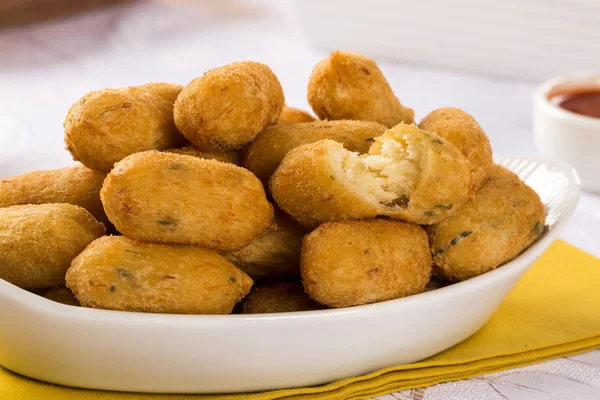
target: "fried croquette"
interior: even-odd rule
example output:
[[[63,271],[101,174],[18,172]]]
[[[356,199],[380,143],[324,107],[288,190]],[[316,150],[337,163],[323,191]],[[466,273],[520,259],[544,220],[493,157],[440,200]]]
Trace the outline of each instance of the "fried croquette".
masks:
[[[75,205],[61,203],[57,204],[22,205],[0,208],[0,278],[25,289],[46,288],[64,285],[66,272],[73,258],[95,239],[105,234],[105,228],[88,211]]]
[[[287,152],[294,148],[304,144],[312,143],[324,139],[330,139],[342,143],[347,150],[366,153],[376,137],[382,135],[387,128],[379,123],[367,121],[316,121],[309,123],[304,123],[277,125],[265,129],[258,135],[247,151],[244,166],[252,172],[266,184],[271,176],[279,165]]]
[[[80,165],[53,170],[36,171],[13,177],[0,180],[0,207],[29,204],[62,203],[67,203],[83,207],[99,221],[106,225],[109,223],[100,200],[100,191],[106,174],[92,170]]]
[[[155,151],[149,151],[134,154],[117,163],[105,180],[101,193],[101,199],[108,217],[120,233],[132,239],[152,242],[197,245],[220,251],[238,250],[246,246],[267,227],[272,225],[274,207],[267,201],[264,189],[260,181],[246,169],[227,163],[188,156]]]
[[[356,219],[375,217],[380,212],[380,207],[374,205],[348,189],[346,184],[340,181],[340,177],[334,170],[332,158],[337,154],[342,154],[346,151],[340,143],[330,140],[322,140],[317,142],[297,147],[288,152],[269,181],[270,192],[279,207],[302,225],[306,227],[315,227],[326,221],[333,220]]]
[[[280,115],[278,123],[281,124],[299,123],[306,122],[312,122],[316,119],[309,113],[303,110],[295,108],[289,107],[284,104],[283,108]]]
[[[266,229],[247,246],[240,250],[223,254],[226,258],[256,281],[261,282],[299,278],[300,252],[302,239],[307,231],[283,212],[276,210],[274,219],[277,229]]]
[[[449,142],[432,133],[420,129],[414,125],[399,124],[376,139],[369,151],[369,156],[365,157],[364,166],[359,162],[355,163],[353,171],[349,176],[359,176],[368,179],[363,184],[370,195],[374,195],[384,207],[383,215],[422,225],[432,224],[453,214],[470,196],[471,176],[468,162],[459,150]],[[346,161],[345,168],[353,164]],[[368,172],[375,171],[375,176]],[[351,158],[357,159],[352,153]]]
[[[469,162],[472,176],[472,188],[474,193],[480,186],[493,164],[491,146],[488,137],[473,117],[469,114],[458,108],[442,108],[433,111],[423,118],[419,124],[419,128],[435,133],[442,138],[447,140],[460,150],[467,160]]]
[[[254,288],[246,298],[242,307],[242,314],[272,313],[306,311],[323,309],[325,307],[309,297],[305,292],[303,287],[300,283],[286,282],[282,282],[264,285]]]
[[[139,86],[140,88],[145,89],[151,92],[160,96],[166,101],[173,105],[184,86],[178,84],[159,82],[153,82],[145,84]]]
[[[237,165],[241,165],[241,156],[240,152],[232,150],[228,151],[203,151],[196,148],[190,145],[189,145],[178,148],[163,150],[166,152],[183,155],[193,156],[198,158],[211,159]]]
[[[267,126],[277,123],[284,104],[283,90],[277,78],[268,66],[256,62],[245,61],[230,64],[210,70],[200,77],[193,80],[185,86],[175,103],[174,110],[175,125],[194,146],[205,151],[238,149],[252,141],[259,132]]]
[[[455,215],[441,221],[437,224],[427,227],[431,250],[436,267],[435,274],[443,279],[456,282],[471,278],[491,270],[511,260],[532,244],[543,233],[545,220],[544,206],[536,192],[524,183],[513,173],[500,166],[494,165],[475,196],[474,200],[463,205]]]
[[[400,124],[376,138],[367,155],[348,151],[339,143],[329,140],[325,140],[297,147],[287,154],[270,180],[270,190],[279,207],[305,226],[316,226],[327,221],[371,218],[380,214],[418,224],[432,224],[454,213],[459,206],[467,200],[470,182],[470,172],[466,159],[453,145],[433,134],[419,129],[413,125]]]
[[[74,293],[83,306],[88,307],[128,311],[187,314],[229,314],[236,303],[246,296],[250,290],[253,282],[248,276],[214,251],[198,247],[156,244],[137,242],[121,236],[106,236],[93,242],[80,254],[74,259],[67,273],[67,285]]]
[[[81,305],[71,290],[65,287],[59,287],[55,288],[52,288],[43,296],[47,299],[67,305],[76,306],[81,306]]]
[[[72,105],[64,121],[66,147],[74,158],[89,168],[106,173],[110,171],[114,164],[130,154],[153,149],[160,150],[180,146],[185,138],[177,131],[173,119],[173,108],[175,93],[182,90],[180,85],[162,83],[103,90],[88,93]]]
[[[308,86],[308,101],[316,115],[321,119],[339,120],[340,119],[376,121],[391,128],[401,122],[408,123],[414,123],[414,111],[402,105],[391,89],[386,79],[374,60],[357,53],[341,51],[334,51],[328,57],[317,64],[311,74]]]
[[[419,226],[398,221],[379,219],[373,220],[326,222],[305,237],[302,244],[301,271],[303,286],[310,297],[320,303],[332,307],[346,307],[383,301],[407,296],[423,292],[430,279],[432,262],[425,231]]]

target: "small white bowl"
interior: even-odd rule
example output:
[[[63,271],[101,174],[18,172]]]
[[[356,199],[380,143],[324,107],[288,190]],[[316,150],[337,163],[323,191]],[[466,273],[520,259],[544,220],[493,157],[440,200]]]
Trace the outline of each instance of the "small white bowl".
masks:
[[[548,228],[539,240],[515,259],[494,270],[469,280],[417,295],[368,305],[339,309],[255,315],[173,315],[124,312],[75,307],[53,302],[0,280],[0,364],[13,371],[39,380],[76,387],[123,391],[175,393],[206,393],[245,392],[315,385],[366,373],[390,366],[415,362],[444,350],[467,338],[483,326],[527,269],[556,239],[574,212],[579,196],[578,178],[573,168],[563,162],[537,158],[505,158],[499,162],[516,173],[538,192],[547,210],[546,224]]]
[[[541,85],[535,93],[533,103],[533,130],[537,148],[546,156],[565,161],[574,166],[580,176],[582,188],[591,192],[600,193],[600,119],[582,115],[563,109],[550,100],[551,94],[581,87],[597,86],[600,88],[600,74],[576,74],[554,78]]]

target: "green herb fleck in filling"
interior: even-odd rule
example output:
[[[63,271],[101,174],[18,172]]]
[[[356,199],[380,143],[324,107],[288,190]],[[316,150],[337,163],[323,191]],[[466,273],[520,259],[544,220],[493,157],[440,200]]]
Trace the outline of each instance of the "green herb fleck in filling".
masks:
[[[391,204],[405,208],[408,207],[408,204],[410,200],[410,198],[404,194],[401,195],[396,198],[397,199],[392,200]]]

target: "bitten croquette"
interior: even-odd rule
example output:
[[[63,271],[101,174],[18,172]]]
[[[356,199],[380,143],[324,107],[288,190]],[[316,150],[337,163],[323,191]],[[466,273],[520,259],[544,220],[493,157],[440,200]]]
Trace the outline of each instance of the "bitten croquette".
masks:
[[[304,226],[313,227],[327,221],[372,218],[380,214],[418,224],[432,224],[454,213],[468,198],[471,177],[466,159],[453,145],[434,134],[423,131],[413,125],[399,124],[374,140],[367,155],[348,151],[338,142],[326,140],[300,146],[288,152],[270,180],[270,190],[276,202],[281,208]]]
[[[318,121],[307,123],[276,125],[264,129],[257,137],[247,150],[244,166],[256,175],[265,185],[271,176],[277,168],[286,154],[295,147],[325,139],[329,139],[342,143],[347,150],[366,153],[376,137],[385,133],[386,127],[378,123],[367,121],[343,121]]]

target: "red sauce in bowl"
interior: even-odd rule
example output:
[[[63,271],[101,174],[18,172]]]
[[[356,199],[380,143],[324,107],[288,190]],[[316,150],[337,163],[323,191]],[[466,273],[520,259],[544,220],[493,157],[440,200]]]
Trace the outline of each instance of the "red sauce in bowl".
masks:
[[[600,119],[600,87],[593,87],[591,88],[573,88],[569,91],[555,94],[550,96],[551,102],[566,110],[582,115]]]

